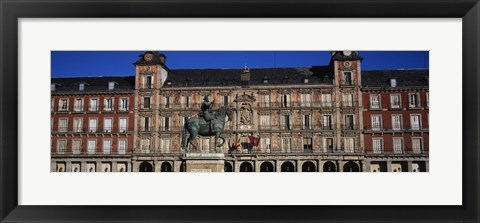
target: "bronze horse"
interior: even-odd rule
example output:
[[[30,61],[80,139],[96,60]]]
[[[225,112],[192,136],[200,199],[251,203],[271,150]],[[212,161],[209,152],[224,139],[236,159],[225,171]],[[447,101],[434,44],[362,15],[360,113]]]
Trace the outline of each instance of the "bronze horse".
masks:
[[[204,136],[215,136],[215,152],[219,152],[216,147],[222,147],[225,142],[225,138],[221,137],[225,124],[225,118],[228,117],[228,121],[231,121],[233,112],[231,108],[226,106],[223,106],[214,114],[215,118],[211,120],[213,128],[211,130],[207,122],[202,118],[197,117],[188,119],[184,124],[184,128],[182,132],[182,141],[181,146],[186,152],[190,152],[188,146],[189,144],[193,146],[196,151],[197,147],[191,142],[196,138],[197,135]],[[218,138],[222,139],[221,145],[217,145]],[[187,131],[190,133],[188,140],[186,135]]]

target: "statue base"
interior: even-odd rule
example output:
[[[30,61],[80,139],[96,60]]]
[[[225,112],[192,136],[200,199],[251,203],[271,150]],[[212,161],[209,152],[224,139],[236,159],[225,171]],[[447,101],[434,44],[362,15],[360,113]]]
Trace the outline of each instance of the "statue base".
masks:
[[[183,157],[186,166],[185,167],[186,172],[224,172],[224,160],[225,158],[223,153],[186,153]]]

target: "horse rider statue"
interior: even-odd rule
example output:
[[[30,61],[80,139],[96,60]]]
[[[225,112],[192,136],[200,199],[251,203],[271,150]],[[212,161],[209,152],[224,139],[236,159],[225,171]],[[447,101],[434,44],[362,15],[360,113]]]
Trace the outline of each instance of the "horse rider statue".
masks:
[[[206,96],[204,96],[203,101],[201,105],[201,112],[199,113],[199,117],[205,118],[204,119],[209,126],[210,132],[213,132],[214,129],[211,120],[213,120],[215,118],[214,114],[212,113],[213,101],[214,103],[215,99],[212,100],[212,102],[210,102],[208,97]]]

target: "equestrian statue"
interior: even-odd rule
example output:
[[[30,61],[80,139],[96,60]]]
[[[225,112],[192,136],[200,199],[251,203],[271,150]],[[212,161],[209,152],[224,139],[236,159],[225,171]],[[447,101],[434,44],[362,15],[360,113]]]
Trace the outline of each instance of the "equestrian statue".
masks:
[[[198,151],[196,147],[193,142],[197,135],[204,136],[215,136],[215,152],[219,152],[218,147],[222,147],[225,142],[225,138],[221,136],[226,122],[225,118],[228,117],[228,121],[232,121],[232,115],[233,113],[231,108],[226,106],[221,107],[215,112],[212,111],[212,108],[214,100],[211,103],[208,98],[205,96],[201,105],[201,111],[198,116],[200,117],[189,118],[185,123],[182,133],[182,141],[181,146],[186,152],[190,152],[188,145],[192,145],[194,149]],[[223,140],[222,141],[219,146],[217,143],[219,138]],[[190,134],[187,140],[187,130]]]

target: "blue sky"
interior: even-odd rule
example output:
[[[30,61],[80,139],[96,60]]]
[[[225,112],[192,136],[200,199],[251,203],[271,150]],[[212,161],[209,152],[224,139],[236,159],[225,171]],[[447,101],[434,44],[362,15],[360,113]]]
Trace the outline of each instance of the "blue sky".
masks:
[[[245,64],[251,68],[278,67],[293,67],[327,65],[329,62],[330,55],[328,51],[160,51],[167,56],[167,66],[171,69],[217,68],[242,68]],[[144,51],[51,51],[51,73],[52,77],[72,77],[95,76],[126,76],[136,74],[133,64]],[[429,51],[360,51],[360,55],[364,58],[362,65],[362,70],[398,69],[407,68],[429,68]]]

